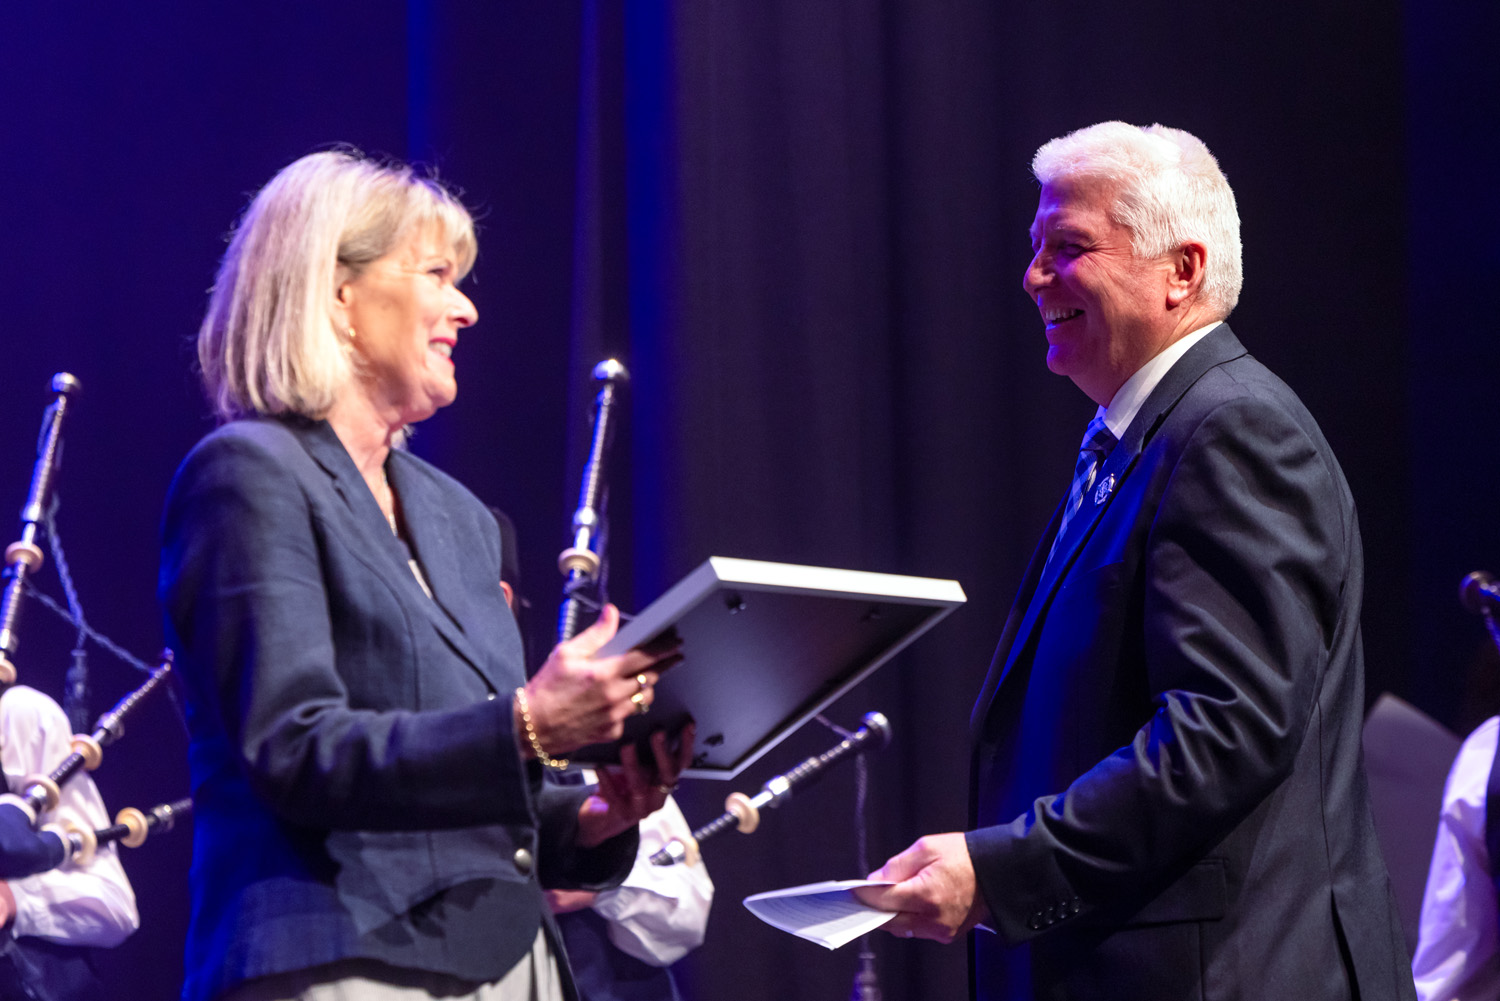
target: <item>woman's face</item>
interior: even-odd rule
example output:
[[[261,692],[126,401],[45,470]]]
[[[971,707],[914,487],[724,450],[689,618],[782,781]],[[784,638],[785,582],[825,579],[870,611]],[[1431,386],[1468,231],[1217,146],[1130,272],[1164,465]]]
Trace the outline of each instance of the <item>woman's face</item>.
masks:
[[[378,410],[395,425],[421,421],[455,400],[457,390],[453,357],[459,329],[477,322],[477,311],[468,297],[456,287],[457,257],[437,227],[421,227],[401,239],[390,252],[367,267],[359,277],[339,287],[338,298],[353,333],[352,346],[361,357],[360,384]]]

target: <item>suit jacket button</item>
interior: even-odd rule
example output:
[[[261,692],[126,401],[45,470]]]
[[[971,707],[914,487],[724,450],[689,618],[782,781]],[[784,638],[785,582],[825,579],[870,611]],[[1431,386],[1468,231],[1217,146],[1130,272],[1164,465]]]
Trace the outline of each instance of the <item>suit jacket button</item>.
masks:
[[[513,858],[513,863],[518,872],[524,876],[529,876],[533,868],[533,857],[530,851],[526,848],[522,847],[517,849],[514,853]]]

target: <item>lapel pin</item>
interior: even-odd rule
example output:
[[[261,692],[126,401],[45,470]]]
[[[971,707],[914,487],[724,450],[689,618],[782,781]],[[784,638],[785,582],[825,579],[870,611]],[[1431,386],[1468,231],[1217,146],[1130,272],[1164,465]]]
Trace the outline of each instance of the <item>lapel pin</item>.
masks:
[[[1094,496],[1094,505],[1100,507],[1113,491],[1116,482],[1114,474],[1109,474],[1101,483],[1097,489]]]

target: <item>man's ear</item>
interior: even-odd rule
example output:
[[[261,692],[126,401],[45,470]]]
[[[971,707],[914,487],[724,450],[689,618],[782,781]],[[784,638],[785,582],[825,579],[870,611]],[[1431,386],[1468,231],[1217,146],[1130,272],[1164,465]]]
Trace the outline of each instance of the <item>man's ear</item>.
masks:
[[[1167,302],[1169,308],[1176,308],[1196,298],[1203,285],[1206,260],[1206,247],[1200,243],[1187,243],[1172,253],[1169,258],[1171,272],[1168,277]]]

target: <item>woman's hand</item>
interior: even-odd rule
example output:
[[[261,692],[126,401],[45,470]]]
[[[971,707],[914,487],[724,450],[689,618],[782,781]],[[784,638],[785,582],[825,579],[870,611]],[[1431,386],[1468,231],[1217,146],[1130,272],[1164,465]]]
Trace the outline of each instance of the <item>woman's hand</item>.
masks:
[[[695,725],[690,722],[681,732],[679,748],[674,756],[669,750],[666,732],[652,733],[651,743],[656,765],[655,778],[640,764],[635,747],[628,744],[621,748],[621,765],[600,770],[598,789],[580,807],[577,843],[580,847],[593,847],[633,826],[663,806],[668,796],[676,787],[681,772],[692,759]]]
[[[533,727],[544,751],[560,757],[581,746],[620,738],[626,718],[651,703],[659,673],[681,660],[675,638],[664,641],[658,648],[633,650],[613,657],[593,659],[593,654],[616,634],[620,617],[617,607],[607,603],[595,624],[554,648],[547,661],[526,686],[526,697]],[[517,732],[523,732],[517,706]],[[530,755],[532,750],[523,743],[523,752]]]

